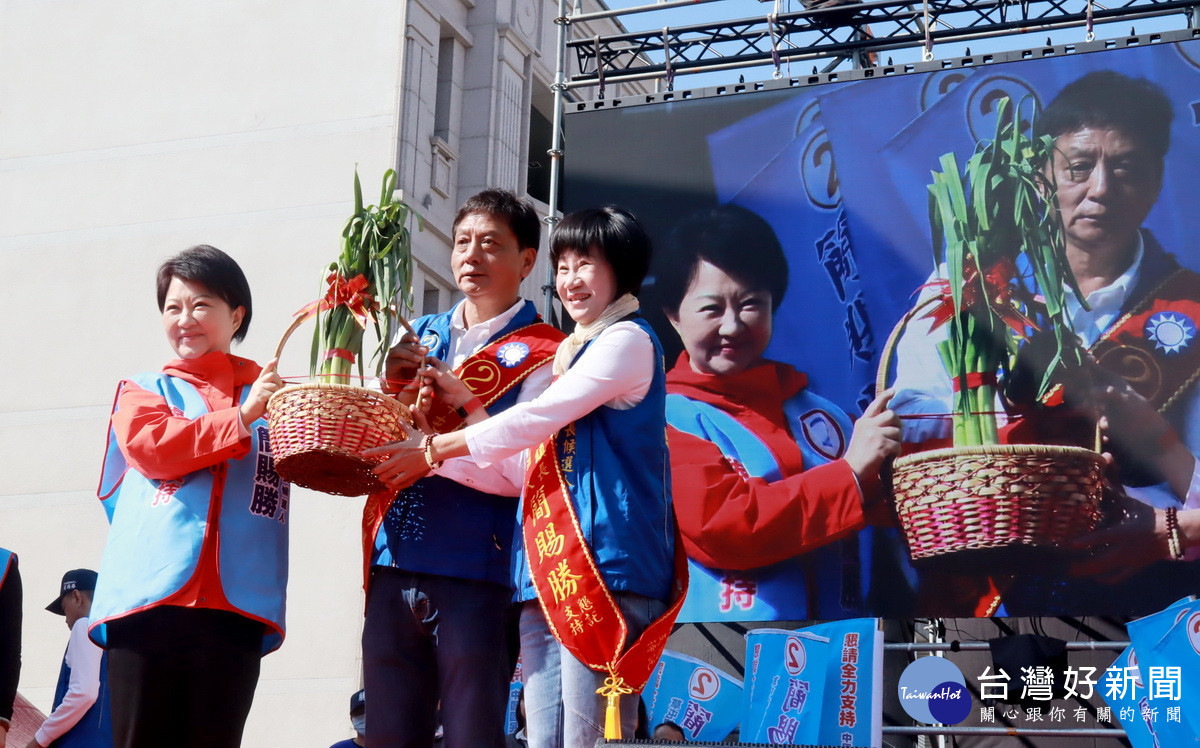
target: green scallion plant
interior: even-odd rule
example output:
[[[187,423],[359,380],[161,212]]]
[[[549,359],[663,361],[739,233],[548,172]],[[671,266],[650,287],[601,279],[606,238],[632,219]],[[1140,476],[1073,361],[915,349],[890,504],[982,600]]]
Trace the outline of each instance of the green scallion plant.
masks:
[[[342,248],[337,260],[328,266],[323,277],[324,296],[300,312],[318,316],[311,349],[310,374],[319,381],[329,383],[349,383],[353,366],[357,363],[359,378],[363,376],[363,337],[368,321],[372,324],[378,341],[371,358],[375,376],[381,375],[389,343],[398,323],[412,330],[399,311],[412,305],[412,262],[410,221],[415,219],[419,231],[423,229],[423,219],[406,204],[396,197],[396,173],[390,169],[385,173],[378,205],[365,206],[357,168],[354,177],[354,212],[342,230]]]
[[[953,428],[955,446],[992,445],[998,441],[995,405],[998,378],[1011,370],[1020,344],[1036,326],[1034,318],[1041,316],[1055,338],[1055,353],[1039,384],[1038,398],[1052,387],[1054,371],[1061,365],[1082,363],[1065,306],[1068,291],[1084,302],[1066,258],[1062,226],[1052,177],[1047,167],[1053,156],[1053,137],[1030,137],[1021,130],[1019,112],[1029,97],[1015,106],[1007,96],[998,102],[995,138],[981,143],[961,171],[954,153],[944,154],[929,186],[929,210],[935,264],[946,273],[932,284],[940,290],[941,301],[928,316],[935,327],[949,322],[949,338],[937,346],[944,366],[954,383]],[[1037,296],[1023,283],[1022,272],[1033,275]]]

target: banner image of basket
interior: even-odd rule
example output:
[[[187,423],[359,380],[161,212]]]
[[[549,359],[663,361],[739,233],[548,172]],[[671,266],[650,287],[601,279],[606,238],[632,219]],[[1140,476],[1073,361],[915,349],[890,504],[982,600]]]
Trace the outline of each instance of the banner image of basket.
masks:
[[[1104,461],[1099,451],[1099,432],[1095,450],[1071,446],[1020,444],[998,444],[950,447],[900,456],[893,463],[892,482],[896,511],[913,560],[926,559],[962,551],[1024,546],[1035,547],[1058,547],[1095,529],[1101,519]],[[893,329],[884,348],[876,386],[879,394],[887,388],[888,366],[904,328],[924,307],[912,309]]]
[[[953,447],[904,456],[893,462],[894,504],[914,561],[968,550],[1059,546],[1094,529],[1100,520],[1104,465],[1098,426],[1093,450],[1075,446],[1001,443],[997,420],[1001,395],[1007,409],[1024,417],[1041,412],[1056,379],[1083,371],[1084,357],[1066,310],[1069,296],[1086,305],[1068,262],[1053,176],[1044,166],[1054,157],[1053,137],[1029,133],[1038,114],[1036,100],[1029,97],[1015,102],[1006,97],[997,101],[994,138],[980,141],[962,166],[954,152],[943,154],[928,186],[935,275],[921,288],[923,299],[894,327],[882,355],[875,391],[886,390],[887,370],[901,334],[914,316],[932,306],[922,319],[929,321],[929,334],[944,326],[945,339],[933,343],[954,392],[948,417],[953,425]],[[1032,383],[1023,387],[1016,372],[1022,351],[1036,350],[1034,336],[1051,344],[1045,364],[1033,367]]]
[[[410,218],[422,219],[397,197],[394,170],[385,171],[379,205],[364,206],[357,170],[354,181],[354,212],[342,230],[342,248],[337,260],[323,271],[323,295],[297,312],[295,320],[282,337],[275,353],[277,360],[292,333],[310,318],[316,322],[310,363],[312,382],[286,386],[270,397],[267,408],[272,452],[278,474],[293,484],[334,495],[356,496],[385,489],[370,469],[383,460],[363,458],[362,451],[407,438],[412,421],[408,406],[387,393],[349,384],[353,366],[358,363],[358,379],[363,380],[363,333],[371,322],[378,340],[374,356],[375,376],[380,379],[395,326],[413,329],[396,308],[412,306],[412,271]],[[381,379],[385,390],[395,393],[408,383]]]

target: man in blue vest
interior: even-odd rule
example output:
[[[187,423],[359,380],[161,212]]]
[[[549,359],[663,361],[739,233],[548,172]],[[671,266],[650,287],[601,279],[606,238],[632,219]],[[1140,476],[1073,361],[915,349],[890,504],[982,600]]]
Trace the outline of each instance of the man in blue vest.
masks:
[[[98,573],[88,569],[76,569],[64,573],[58,597],[45,608],[52,613],[63,616],[71,633],[64,657],[55,694],[53,709],[26,748],[112,748],[113,740],[107,693],[107,654],[88,637],[89,616]]]
[[[372,695],[372,726],[369,745],[391,748],[429,748],[434,742],[440,700],[445,748],[502,748],[509,681],[513,668],[507,637],[511,600],[510,563],[519,488],[503,480],[488,486],[458,470],[452,459],[398,493],[373,494],[364,511],[364,548],[368,572],[366,618],[363,634],[364,686]],[[447,312],[420,317],[389,353],[387,376],[392,392],[402,388],[428,356],[447,364],[473,391],[467,402],[433,402],[428,420],[438,431],[451,431],[482,408],[494,414],[542,393],[552,378],[550,363],[563,334],[541,321],[532,302],[520,298],[520,284],[533,270],[540,241],[540,221],[532,205],[508,191],[492,189],[473,196],[460,209],[454,221],[450,268],[464,299]]]

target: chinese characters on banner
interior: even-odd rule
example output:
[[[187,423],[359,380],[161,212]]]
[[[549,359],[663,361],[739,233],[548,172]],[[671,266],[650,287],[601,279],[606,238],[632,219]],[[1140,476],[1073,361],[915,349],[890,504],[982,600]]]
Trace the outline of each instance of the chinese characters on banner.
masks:
[[[882,636],[877,619],[853,619],[786,631],[774,629],[754,630],[747,635],[746,665],[747,675],[743,699],[741,741],[775,744],[808,743],[845,746],[879,746],[882,740]]]
[[[665,649],[642,695],[651,727],[667,720],[681,726],[686,738],[691,741],[720,741],[726,738],[737,725],[742,701],[742,681],[700,660]]]

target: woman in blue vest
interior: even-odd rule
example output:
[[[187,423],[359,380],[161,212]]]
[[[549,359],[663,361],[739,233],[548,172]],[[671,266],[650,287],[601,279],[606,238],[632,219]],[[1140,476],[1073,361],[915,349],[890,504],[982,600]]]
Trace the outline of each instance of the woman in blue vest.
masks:
[[[751,211],[729,203],[687,217],[673,233],[661,258],[657,282],[666,316],[682,340],[684,351],[667,377],[667,410],[675,510],[689,559],[689,590],[680,621],[724,621],[839,619],[884,611],[898,616],[908,604],[902,546],[894,531],[865,527],[872,520],[888,522],[878,471],[885,457],[899,453],[899,420],[887,407],[887,393],[872,403],[856,424],[840,407],[808,389],[806,375],[792,366],[763,357],[772,338],[773,316],[787,289],[789,268],[771,225]]]
[[[159,372],[139,374],[120,383],[112,413],[100,492],[111,526],[92,606],[90,636],[108,650],[112,721],[116,746],[238,746],[259,674],[261,656],[279,646],[283,640],[287,557],[288,487],[274,471],[264,413],[267,400],[282,384],[272,360],[266,367],[230,354],[231,344],[246,337],[252,309],[248,282],[237,263],[218,249],[201,244],[162,263],[157,274],[157,299],[167,340],[177,356]]]
[[[670,506],[670,479],[665,440],[665,379],[660,342],[640,314],[636,296],[650,264],[650,242],[634,217],[623,209],[610,207],[580,211],[564,217],[551,238],[551,262],[555,265],[557,294],[577,328],[559,347],[554,363],[555,381],[534,400],[516,405],[491,418],[481,410],[471,414],[466,429],[446,434],[413,438],[379,449],[390,457],[375,470],[388,483],[401,487],[443,459],[468,456],[478,467],[502,472],[516,486],[523,487],[523,516],[538,511],[539,494],[525,478],[525,453],[557,437],[557,462],[581,534],[601,579],[629,627],[626,646],[666,610],[673,586],[674,523]],[[514,580],[520,604],[521,657],[525,683],[528,741],[532,748],[590,746],[603,736],[604,706],[596,692],[606,677],[584,665],[556,638],[539,603],[526,554],[561,554],[562,542],[553,532],[538,536],[537,548],[527,548],[518,530]],[[458,408],[469,405],[470,393],[443,369],[434,374],[436,394]],[[632,736],[638,695],[620,697],[623,732]],[[590,613],[582,605],[568,610],[582,622]],[[562,578],[564,596],[576,578]],[[559,630],[575,624],[560,619]]]

